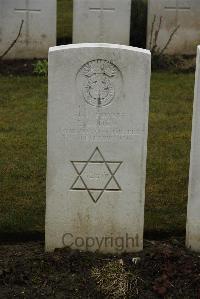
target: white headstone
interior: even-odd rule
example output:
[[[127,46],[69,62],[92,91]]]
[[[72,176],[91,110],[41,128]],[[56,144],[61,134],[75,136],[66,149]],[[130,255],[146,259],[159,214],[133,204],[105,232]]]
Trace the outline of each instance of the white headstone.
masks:
[[[196,75],[195,82],[195,90],[193,110],[192,138],[191,150],[190,157],[190,171],[189,182],[188,203],[187,216],[186,243],[187,247],[192,249],[192,250],[200,252],[200,46],[198,46],[197,55]]]
[[[131,0],[74,0],[73,17],[73,43],[86,43],[90,42],[111,43],[129,45],[130,31]]]
[[[21,28],[21,34],[12,48],[5,57],[5,59],[19,59],[40,58],[44,58],[48,56],[48,50],[50,46],[56,46],[56,0],[0,0],[0,57],[5,52],[17,37],[20,32],[20,26]]]
[[[50,251],[57,247],[69,246],[74,249],[108,252],[137,251],[143,249],[143,229],[147,140],[150,72],[150,51],[125,46],[106,44],[78,44],[51,48],[49,55],[49,88],[48,111],[48,147],[47,180],[46,231],[46,250]]]
[[[161,29],[160,27],[157,43],[158,47],[162,49],[166,44],[175,28],[178,28],[167,48],[165,53],[172,54],[195,54],[197,45],[200,43],[200,17],[199,19],[200,11],[200,0],[148,0],[148,19],[147,42],[147,48],[150,48],[150,44],[151,36],[154,38],[155,36],[155,32],[159,27],[160,18],[162,18]],[[154,17],[156,17],[156,21],[154,26],[153,37],[151,33]]]

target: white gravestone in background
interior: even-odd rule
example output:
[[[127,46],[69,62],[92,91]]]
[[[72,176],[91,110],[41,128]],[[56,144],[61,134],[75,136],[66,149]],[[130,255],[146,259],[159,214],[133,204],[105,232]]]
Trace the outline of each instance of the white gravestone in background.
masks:
[[[151,37],[152,25],[155,15],[156,17],[156,21],[154,27],[154,33],[158,29],[159,25],[160,17],[162,17],[162,22],[158,37],[157,43],[158,47],[162,49],[165,46],[169,39],[171,34],[178,25],[179,27],[168,46],[165,53],[172,54],[195,54],[197,45],[200,43],[200,17],[199,19],[200,11],[200,0],[148,0],[148,19],[147,42],[147,48],[150,48],[150,41]],[[153,33],[153,39],[155,36]]]
[[[75,249],[107,252],[138,251],[143,248],[143,230],[146,164],[149,93],[150,69],[150,51],[125,46],[106,44],[78,44],[51,48],[49,55],[49,88],[48,111],[48,146],[47,179],[46,228],[46,250],[50,251],[58,247],[68,246]]]
[[[129,45],[130,31],[131,0],[74,0],[73,17],[73,43],[95,42],[112,43],[120,44]]]
[[[200,47],[199,45],[197,52],[196,79],[195,77],[195,90],[193,110],[192,138],[191,150],[190,157],[190,167],[189,186],[188,199],[187,220],[186,239],[186,243],[187,247],[192,249],[192,250],[200,252]]]
[[[22,26],[21,34],[12,48],[5,57],[5,59],[19,59],[40,58],[44,58],[48,56],[48,50],[50,46],[56,46],[56,0],[0,0],[0,55],[3,54],[17,37],[20,31],[20,26]]]

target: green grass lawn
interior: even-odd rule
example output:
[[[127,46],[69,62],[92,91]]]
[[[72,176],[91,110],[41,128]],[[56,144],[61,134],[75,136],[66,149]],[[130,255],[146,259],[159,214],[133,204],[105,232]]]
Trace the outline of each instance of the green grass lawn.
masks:
[[[194,80],[194,74],[184,74],[156,73],[152,75],[151,88],[149,130],[148,150],[147,171],[146,198],[145,229],[148,231],[157,231],[161,230],[165,232],[180,232],[185,230],[186,218],[187,196],[190,146],[193,98]]]
[[[1,202],[0,203],[0,232],[5,232],[33,230],[42,230],[44,226],[45,194],[46,141],[46,125],[47,83],[46,79],[31,77],[4,77],[0,76],[0,138],[1,142],[0,153],[1,158],[0,165]]]
[[[0,206],[0,233],[13,232],[44,231],[45,207],[45,182],[46,160],[46,118],[47,96],[47,80],[43,78],[33,77],[0,76],[0,136],[1,142],[0,153],[1,157],[0,166],[1,201]],[[151,89],[148,150],[145,222],[145,232],[156,231],[174,233],[184,231],[186,218],[187,191],[192,109],[193,96],[194,74],[187,74],[154,73],[152,76]]]
[[[71,43],[72,35],[72,25],[73,13],[72,15],[73,9],[73,0],[57,0],[57,36],[58,44],[67,43]]]

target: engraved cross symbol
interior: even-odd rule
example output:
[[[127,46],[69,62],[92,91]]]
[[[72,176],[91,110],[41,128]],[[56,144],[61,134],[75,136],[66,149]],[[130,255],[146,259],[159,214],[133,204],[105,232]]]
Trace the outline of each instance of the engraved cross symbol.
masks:
[[[104,192],[111,191],[121,191],[121,188],[115,176],[115,175],[122,163],[122,161],[109,161],[105,160],[103,156],[98,147],[96,147],[89,159],[86,161],[71,161],[72,164],[76,172],[77,176],[75,180],[70,189],[70,190],[81,191],[87,191],[93,202],[96,203],[100,198]]]
[[[30,15],[36,13],[40,13],[41,11],[41,9],[30,9],[29,6],[30,6],[29,4],[29,0],[26,0],[25,5],[25,7],[21,8],[22,9],[16,8],[15,7],[14,12],[17,13],[21,13],[25,14],[25,22],[26,30],[25,41],[27,46],[29,42],[30,29],[29,20],[30,22],[29,18],[30,20]]]
[[[177,27],[178,26],[180,26],[179,21],[179,14],[183,11],[187,11],[189,12],[191,8],[190,0],[165,0],[166,5],[164,6],[165,10],[173,12],[175,12],[175,18]]]
[[[174,11],[183,10],[190,10],[191,8],[190,1],[188,0],[174,0],[169,3],[169,0],[164,1],[166,2],[165,9],[168,10],[176,10]]]
[[[104,5],[102,0],[101,3],[99,6],[89,7],[89,11],[92,12],[99,12],[100,14],[100,19],[99,17],[100,25],[99,23],[100,27],[100,41],[103,41],[104,29],[104,14],[107,13],[113,13],[115,10],[115,8],[111,7],[112,8],[106,7]]]
[[[115,8],[104,8],[103,5],[101,7],[97,7],[89,8],[90,11],[98,11],[96,12],[100,11],[102,13],[107,12],[111,12],[115,11]]]
[[[115,8],[111,7],[105,7],[104,2],[104,0],[100,0],[100,3],[99,4],[95,4],[93,7],[89,7],[89,11],[96,12],[101,12],[99,13],[104,14],[106,12],[114,12],[115,10]]]

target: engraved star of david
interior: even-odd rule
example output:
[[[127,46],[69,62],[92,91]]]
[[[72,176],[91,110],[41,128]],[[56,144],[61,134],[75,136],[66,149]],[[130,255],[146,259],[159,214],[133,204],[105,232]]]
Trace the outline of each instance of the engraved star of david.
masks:
[[[89,195],[95,204],[99,200],[103,193],[108,191],[121,191],[121,188],[115,176],[115,175],[122,163],[122,161],[108,161],[104,159],[104,157],[97,146],[87,161],[71,161],[72,164],[76,172],[77,176],[75,180],[70,189],[70,190],[83,191],[87,191]]]

